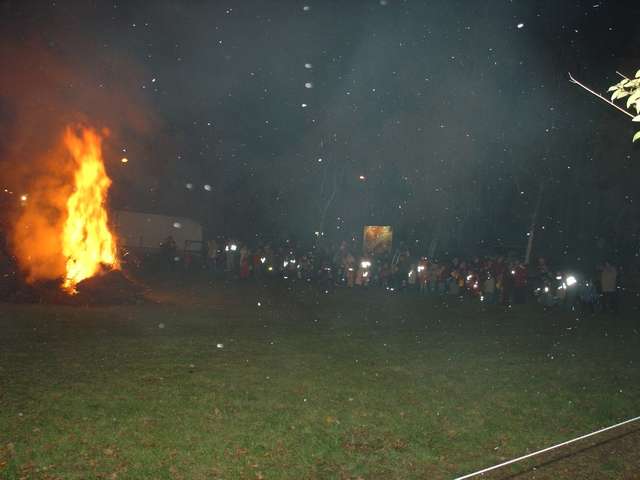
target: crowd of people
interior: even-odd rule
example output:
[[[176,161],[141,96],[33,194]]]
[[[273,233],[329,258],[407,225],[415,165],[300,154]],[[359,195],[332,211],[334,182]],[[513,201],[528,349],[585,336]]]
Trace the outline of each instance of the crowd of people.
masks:
[[[536,301],[549,308],[554,307],[577,309],[618,311],[618,268],[606,261],[592,277],[551,268],[543,257],[529,265],[508,256],[487,256],[468,259],[455,257],[445,260],[412,255],[408,248],[402,246],[394,251],[371,255],[356,255],[354,246],[346,242],[335,245],[318,245],[309,251],[302,252],[289,242],[276,247],[268,243],[251,249],[247,244],[232,240],[221,241],[211,240],[205,245],[204,266],[211,271],[242,280],[269,277],[317,284],[326,291],[342,286],[349,288],[380,287],[390,292],[416,291],[424,294],[474,299],[489,304],[514,305]],[[164,255],[170,262],[180,259],[187,269],[194,263],[185,253],[181,259],[172,240],[168,239],[164,245]]]
[[[140,266],[144,263],[159,265],[152,258],[157,259],[162,268],[190,270],[196,268],[204,268],[213,274],[241,280],[275,278],[296,282],[314,283],[327,292],[338,287],[353,288],[377,287],[392,293],[413,291],[428,295],[474,300],[488,304],[515,305],[536,301],[548,308],[558,308],[618,312],[620,269],[609,262],[605,262],[589,275],[552,268],[543,257],[528,265],[512,256],[477,256],[470,259],[457,257],[445,259],[429,258],[413,254],[403,244],[395,250],[369,255],[360,255],[356,253],[361,247],[345,241],[338,244],[320,243],[304,251],[289,241],[276,246],[267,243],[251,248],[248,244],[231,239],[221,240],[212,239],[204,244],[202,251],[179,249],[172,237],[168,237],[161,245],[160,254],[143,260],[132,252],[123,252],[123,262]],[[8,252],[0,256],[0,263],[7,279],[10,272],[17,271]],[[11,282],[5,281],[1,290],[10,290]]]

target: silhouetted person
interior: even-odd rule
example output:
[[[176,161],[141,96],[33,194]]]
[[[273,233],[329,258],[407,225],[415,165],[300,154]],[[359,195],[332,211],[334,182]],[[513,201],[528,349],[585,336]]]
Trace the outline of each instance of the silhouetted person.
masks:
[[[514,275],[513,273],[514,280],[513,284],[514,300],[516,304],[523,304],[526,302],[527,290],[527,268],[525,264],[518,262],[514,268]]]
[[[176,261],[177,255],[177,246],[175,241],[170,234],[164,241],[161,245],[161,256],[163,261],[168,268],[172,269]]]

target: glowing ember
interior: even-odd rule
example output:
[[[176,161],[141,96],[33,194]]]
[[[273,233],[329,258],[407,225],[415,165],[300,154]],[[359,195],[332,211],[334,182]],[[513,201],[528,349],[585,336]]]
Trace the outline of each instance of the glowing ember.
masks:
[[[104,266],[119,268],[115,239],[108,226],[108,217],[105,205],[107,194],[111,181],[107,175],[103,163],[101,147],[102,139],[93,129],[83,128],[78,131],[68,128],[64,136],[64,144],[73,157],[76,167],[74,178],[75,189],[66,202],[67,214],[62,233],[62,253],[66,260],[66,273],[63,287],[70,292],[74,292],[77,283],[100,272]]]

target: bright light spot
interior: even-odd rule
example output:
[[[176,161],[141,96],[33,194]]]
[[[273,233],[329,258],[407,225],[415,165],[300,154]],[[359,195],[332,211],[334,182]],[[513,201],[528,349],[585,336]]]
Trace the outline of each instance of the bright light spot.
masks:
[[[313,83],[311,82],[306,82],[305,84],[305,88],[309,89],[313,88]]]
[[[224,344],[222,343],[217,343],[216,346],[219,350],[220,349],[224,348]]]
[[[305,63],[304,65],[305,69],[310,69],[312,68],[312,64],[310,63]]]
[[[366,180],[366,177],[363,175],[361,175],[357,178],[360,178],[358,179],[362,181]]]
[[[230,250],[232,251],[236,251],[237,249],[237,245],[235,244],[231,244],[230,246]]]
[[[185,186],[188,190],[192,190],[193,188],[193,184],[191,183],[186,183]]]
[[[173,225],[174,228],[179,229],[182,227],[181,223],[179,222],[174,222]]]
[[[524,27],[524,23],[518,23],[517,26],[518,29],[522,29]]]
[[[128,163],[128,158],[124,157],[121,159],[121,163],[125,164]]]
[[[577,283],[577,281],[575,277],[571,275],[567,277],[566,282],[567,286],[571,286]]]
[[[323,160],[320,156],[317,160],[320,164]]]
[[[308,105],[306,103],[302,103],[301,106],[302,108],[306,108]]]
[[[361,263],[361,267],[365,269],[370,267],[371,266],[371,262],[369,261],[362,261]]]
[[[26,194],[24,194],[20,196],[20,201],[22,202],[26,202],[28,199],[28,195]]]
[[[260,261],[263,265],[266,261],[266,257],[261,257],[260,260]]]
[[[203,187],[205,191],[211,191],[212,189],[211,185],[207,184],[206,183]]]
[[[304,5],[303,7],[303,11],[308,11],[312,8],[308,5]]]

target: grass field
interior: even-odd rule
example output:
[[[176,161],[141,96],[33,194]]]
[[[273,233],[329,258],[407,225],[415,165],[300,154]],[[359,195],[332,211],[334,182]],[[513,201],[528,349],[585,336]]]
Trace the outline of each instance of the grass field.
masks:
[[[416,295],[388,295],[376,290],[357,292],[339,290],[327,296],[307,288],[291,291],[281,286],[238,285],[195,281],[153,286],[159,304],[131,306],[75,307],[0,304],[0,478],[111,479],[429,479],[452,478],[640,414],[640,337],[634,316],[576,318],[575,314],[547,314],[533,306],[509,309],[454,302],[449,304]],[[500,478],[640,478],[640,425],[632,425],[482,478]]]

